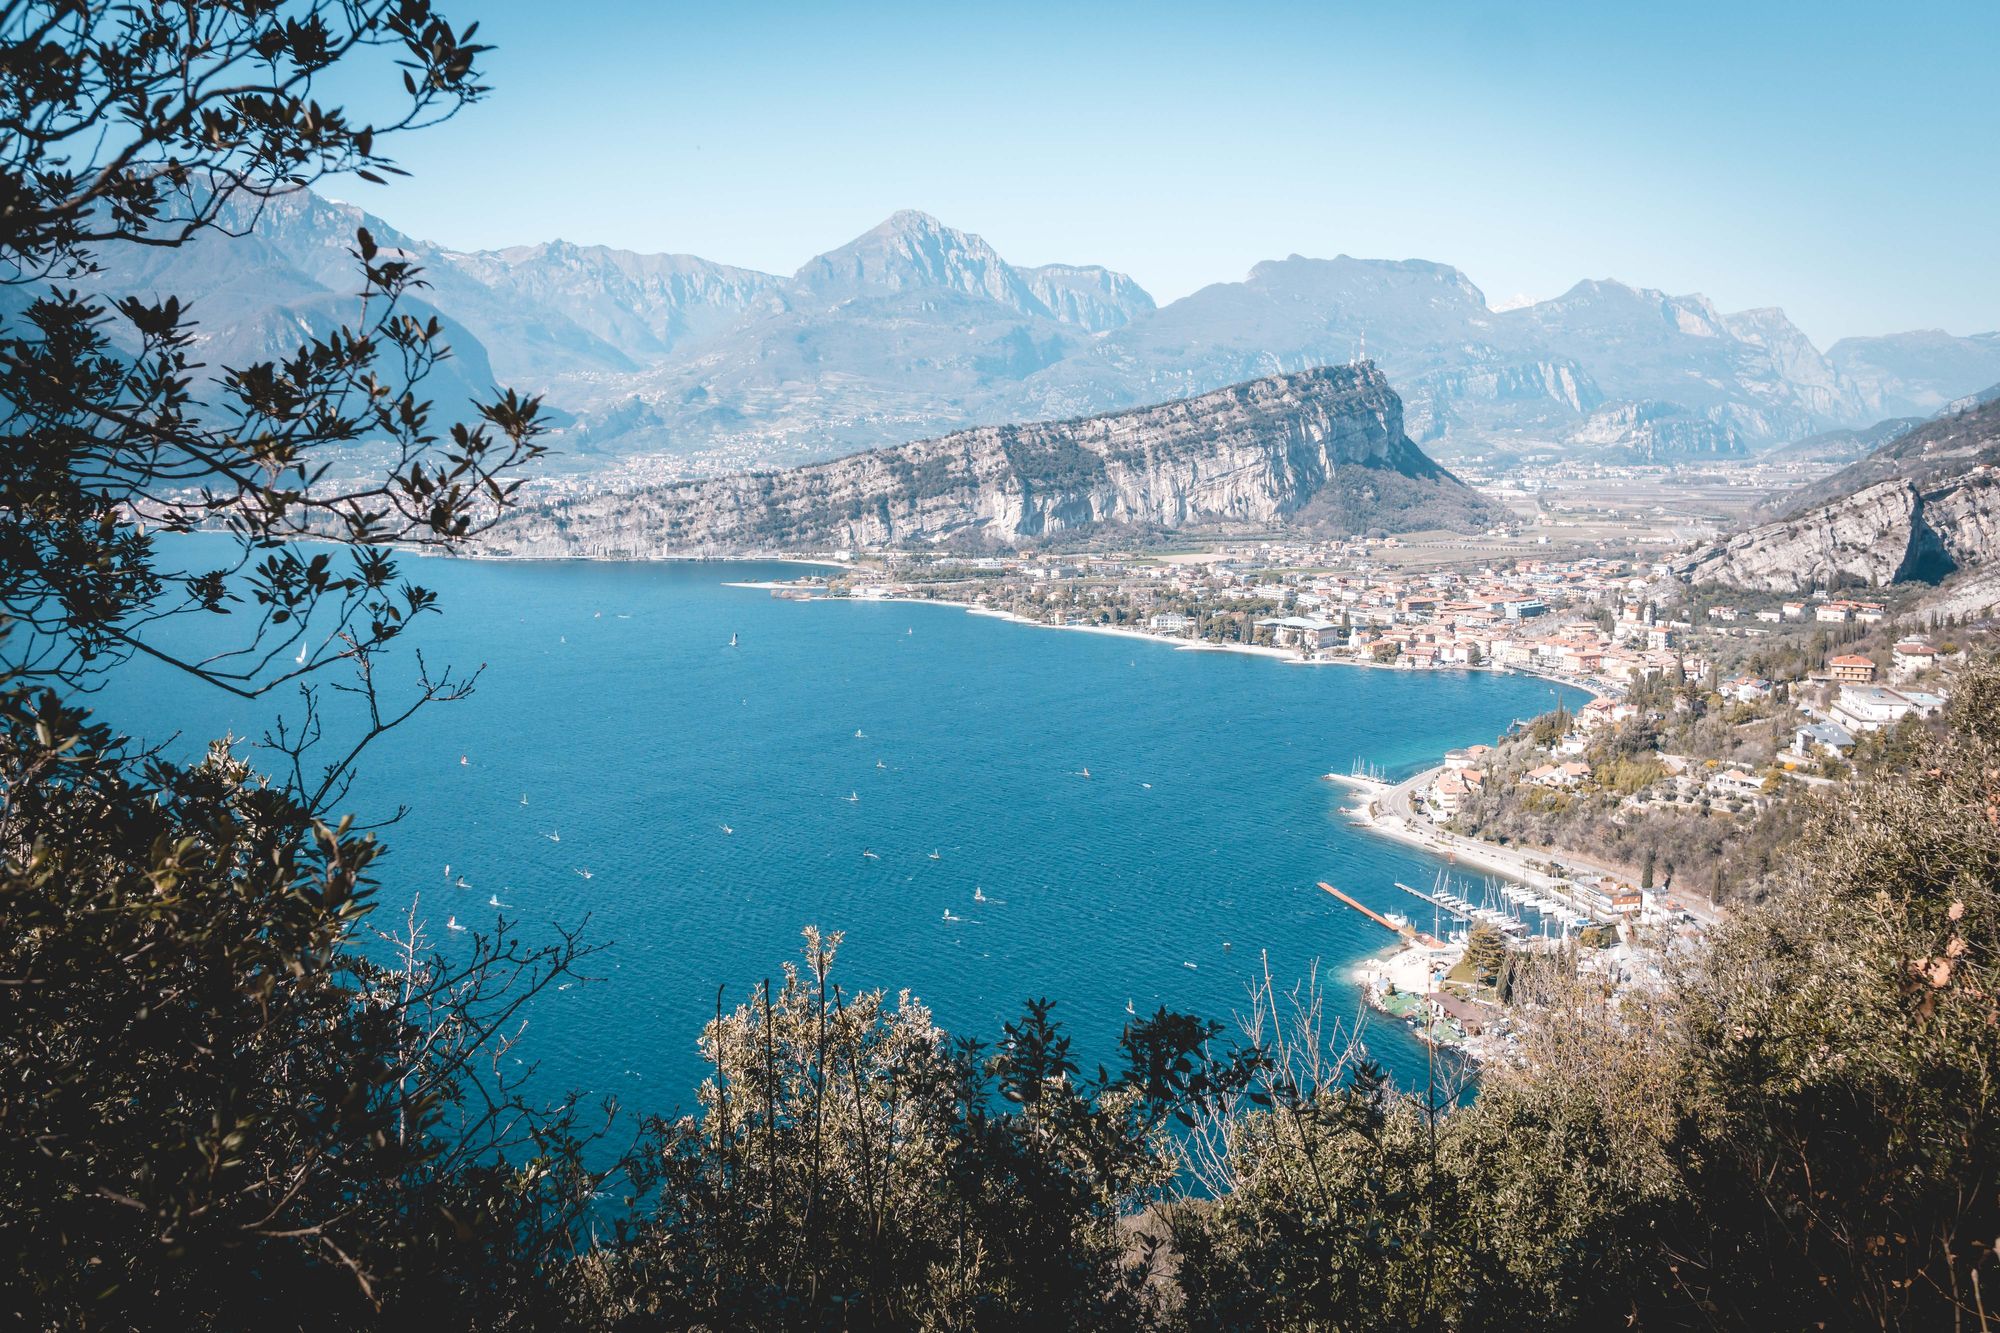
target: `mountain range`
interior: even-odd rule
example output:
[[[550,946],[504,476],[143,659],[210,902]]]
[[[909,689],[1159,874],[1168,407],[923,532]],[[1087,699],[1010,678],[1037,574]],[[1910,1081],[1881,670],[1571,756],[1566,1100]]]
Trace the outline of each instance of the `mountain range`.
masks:
[[[443,317],[456,352],[430,393],[451,406],[497,382],[543,393],[566,430],[557,447],[576,471],[645,458],[665,476],[794,464],[982,425],[1086,416],[1196,395],[1246,380],[1371,357],[1402,397],[1410,437],[1449,457],[1559,450],[1641,459],[1736,455],[1894,416],[1921,417],[2000,378],[2000,332],[1961,338],[1931,330],[1841,341],[1823,353],[1777,309],[1724,313],[1704,298],[1588,280],[1553,299],[1497,311],[1461,271],[1432,261],[1287,257],[1160,307],[1132,278],[1096,265],[1012,265],[981,238],[908,210],[783,277],[705,260],[558,242],[465,253],[418,240],[354,207],[301,191],[226,220],[248,238],[208,236],[178,250],[144,250],[95,280],[105,294],[172,292],[193,300],[211,366],[282,354],[353,312],[355,228],[422,264],[429,285],[416,304]]]

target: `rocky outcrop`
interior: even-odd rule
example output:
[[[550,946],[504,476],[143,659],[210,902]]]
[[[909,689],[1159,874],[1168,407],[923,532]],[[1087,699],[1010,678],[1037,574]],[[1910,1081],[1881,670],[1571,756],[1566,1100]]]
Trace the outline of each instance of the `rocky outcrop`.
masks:
[[[1880,586],[1909,581],[1932,583],[2000,560],[2000,398],[1895,434],[1863,460],[1765,509],[1784,515],[1696,555],[1681,571],[1693,581],[1769,591],[1798,591],[1855,585]]]
[[[1856,585],[1876,587],[1916,578],[1937,578],[1950,571],[1947,555],[1925,515],[1923,494],[1907,482],[1895,481],[1877,485],[1793,519],[1754,528],[1698,556],[1684,571],[1691,581],[1775,592]]]
[[[942,544],[1011,547],[1105,529],[1268,529],[1304,521],[1332,529],[1482,528],[1497,519],[1493,507],[1426,457],[1403,433],[1401,402],[1375,366],[1363,364],[1274,376],[1147,408],[1073,420],[981,428],[788,470],[677,483],[630,494],[568,498],[526,506],[487,539],[491,554],[583,554],[647,556],[754,549],[872,548]]]

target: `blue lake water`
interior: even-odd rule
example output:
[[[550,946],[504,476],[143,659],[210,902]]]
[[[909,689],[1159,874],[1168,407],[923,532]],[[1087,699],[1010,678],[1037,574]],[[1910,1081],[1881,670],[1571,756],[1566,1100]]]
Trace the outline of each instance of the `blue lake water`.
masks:
[[[1421,907],[1392,883],[1429,884],[1437,862],[1349,827],[1338,812],[1348,794],[1320,776],[1362,762],[1405,773],[1554,705],[1547,682],[1495,674],[1304,668],[1271,659],[1027,627],[936,605],[782,601],[726,582],[795,577],[795,565],[495,563],[412,559],[406,573],[439,592],[444,610],[412,632],[429,662],[487,668],[472,699],[430,709],[371,748],[348,804],[365,818],[411,804],[378,868],[380,907],[399,916],[414,894],[445,952],[465,947],[444,920],[490,925],[495,894],[531,936],[588,917],[599,982],[547,996],[534,1010],[525,1049],[552,1083],[663,1111],[688,1106],[702,1070],[694,1042],[722,984],[732,1005],[797,952],[804,925],[846,932],[836,977],[847,987],[908,988],[955,1031],[991,1039],[1029,996],[1052,996],[1087,1062],[1110,1061],[1128,1000],[1145,1012],[1162,1003],[1232,1022],[1265,953],[1281,989],[1319,960],[1338,1017],[1360,1009],[1349,966],[1394,941],[1314,886],[1324,878],[1381,911]],[[137,663],[97,699],[99,715],[138,737],[261,735],[270,709]],[[1370,1052],[1405,1084],[1423,1080],[1424,1050],[1403,1028],[1379,1019],[1366,1029]],[[413,667],[406,647],[382,665],[386,680]]]

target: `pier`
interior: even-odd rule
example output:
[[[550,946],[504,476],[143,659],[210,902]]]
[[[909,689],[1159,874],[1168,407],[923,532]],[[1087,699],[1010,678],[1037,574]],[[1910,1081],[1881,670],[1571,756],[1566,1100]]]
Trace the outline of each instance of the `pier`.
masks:
[[[1394,881],[1396,887],[1457,918],[1469,921],[1473,919],[1473,910],[1461,900],[1448,901],[1398,881]]]
[[[1442,942],[1427,934],[1416,930],[1407,923],[1399,924],[1376,912],[1328,883],[1321,881],[1317,886],[1338,900],[1371,920],[1404,938],[1427,948],[1442,948]]]

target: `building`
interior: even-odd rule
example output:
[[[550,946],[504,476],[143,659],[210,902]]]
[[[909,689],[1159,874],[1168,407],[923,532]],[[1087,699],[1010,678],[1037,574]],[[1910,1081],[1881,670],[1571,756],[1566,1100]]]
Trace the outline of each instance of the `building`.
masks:
[[[1760,806],[1766,801],[1762,777],[1754,772],[1735,768],[1724,768],[1710,775],[1706,784],[1710,793],[1720,799],[1748,802]]]
[[[1870,684],[1874,681],[1877,668],[1872,660],[1864,656],[1851,654],[1833,657],[1828,665],[1834,682],[1845,684]]]
[[[1256,622],[1259,628],[1270,628],[1275,644],[1280,646],[1295,645],[1314,650],[1337,646],[1344,636],[1336,622],[1306,617],[1288,616],[1263,619]]]
[[[1945,701],[1939,696],[1915,691],[1905,692],[1874,685],[1844,685],[1829,711],[1829,719],[1853,732],[1874,732],[1893,726],[1909,716],[1928,717],[1939,709]]]
[[[1837,758],[1852,750],[1856,743],[1853,735],[1845,728],[1834,722],[1819,722],[1798,728],[1792,747],[1795,754],[1804,757],[1820,754]]]
[[[1181,613],[1160,613],[1151,616],[1148,623],[1151,630],[1155,632],[1176,634],[1185,632],[1193,623],[1191,618]]]
[[[1773,683],[1766,679],[1745,676],[1736,677],[1722,683],[1720,692],[1726,697],[1742,703],[1753,703],[1770,697],[1773,691]]]
[[[1483,785],[1483,774],[1477,769],[1460,769],[1446,772],[1439,777],[1433,788],[1433,798],[1440,813],[1447,819],[1454,817],[1471,797],[1479,792]]]
[[[1491,1006],[1474,1002],[1443,992],[1431,992],[1424,997],[1427,1010],[1431,1019],[1435,1021],[1448,1019],[1457,1023],[1467,1036],[1479,1036],[1484,1032],[1496,1012]]]
[[[1892,667],[1899,676],[1906,677],[1915,675],[1936,665],[1939,657],[1937,650],[1922,639],[1905,639],[1895,644],[1892,650]]]

